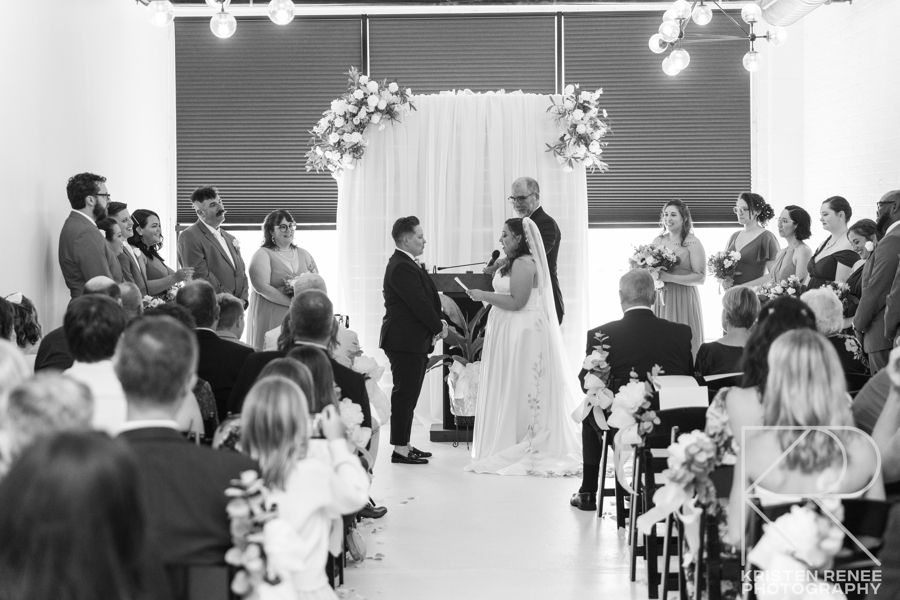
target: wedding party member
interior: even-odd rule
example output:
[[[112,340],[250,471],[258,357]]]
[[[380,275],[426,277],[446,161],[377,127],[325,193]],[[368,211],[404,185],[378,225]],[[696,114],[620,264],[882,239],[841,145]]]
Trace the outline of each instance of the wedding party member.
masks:
[[[829,237],[822,243],[810,259],[808,264],[809,278],[807,289],[814,289],[834,281],[845,282],[851,272],[853,265],[859,260],[859,256],[853,251],[847,235],[848,230],[847,225],[852,213],[852,208],[847,200],[839,196],[834,196],[827,199],[822,205],[820,211],[820,220],[825,230],[829,233]]]
[[[666,284],[663,294],[653,307],[655,316],[674,322],[688,325],[692,332],[692,354],[696,357],[700,346],[704,340],[702,309],[698,288],[706,280],[706,254],[702,244],[694,235],[690,210],[687,204],[676,198],[665,204],[661,214],[661,224],[664,231],[652,241],[672,251],[678,259],[678,264],[669,270],[659,272],[659,279]]]
[[[58,261],[72,299],[80,296],[86,282],[96,276],[113,277],[109,268],[108,251],[102,232],[97,229],[97,221],[107,217],[107,205],[110,199],[106,184],[106,178],[92,173],[81,173],[70,177],[67,186],[67,194],[72,210],[61,229],[58,246]]]
[[[121,234],[126,242],[122,246],[122,251],[117,257],[125,280],[138,286],[142,297],[149,294],[147,287],[147,277],[138,260],[137,250],[127,242],[133,235],[134,222],[125,203],[111,201],[108,205],[108,214],[119,226]]]
[[[127,280],[121,265],[120,258],[123,254],[123,246],[126,245],[120,228],[116,220],[109,217],[99,220],[97,226],[103,233],[108,247],[110,251],[108,255],[110,271],[112,275],[112,279],[117,283],[122,283]]]
[[[691,331],[688,326],[658,318],[653,314],[652,306],[656,299],[654,280],[646,270],[635,269],[628,272],[621,277],[619,284],[619,296],[623,314],[622,319],[605,324],[587,331],[586,354],[591,354],[600,341],[595,337],[599,334],[607,338],[603,343],[609,346],[607,360],[610,367],[608,386],[615,394],[621,385],[628,384],[632,370],[644,381],[654,365],[659,365],[666,375],[692,375]],[[602,455],[602,431],[590,407],[583,404],[578,413],[582,421],[582,438],[584,459],[582,484],[569,503],[582,511],[597,511],[596,496],[599,484],[599,472]],[[626,492],[617,482],[617,505],[622,506]],[[582,369],[578,376],[583,385],[587,371]]]
[[[796,276],[801,283],[805,281],[808,274],[807,265],[812,255],[812,250],[803,242],[811,237],[811,218],[807,211],[797,205],[789,205],[784,208],[777,221],[778,234],[787,242],[787,246],[778,252],[772,271],[772,281],[776,282],[784,280],[791,276]]]
[[[263,350],[283,350],[290,346],[292,340],[292,336],[290,332],[290,311],[288,311],[280,324],[265,333]],[[307,272],[296,277],[293,282],[293,296],[295,297],[307,290],[312,289],[319,290],[327,294],[327,287],[324,278],[317,273]]]
[[[310,253],[294,244],[296,224],[287,210],[276,210],[267,215],[262,225],[263,241],[261,248],[254,253],[250,265],[250,279],[253,291],[250,296],[250,301],[247,331],[249,343],[258,350],[264,349],[266,332],[281,323],[290,306],[291,298],[288,293],[292,288],[294,278],[304,273],[318,273],[318,268]]]
[[[128,240],[129,244],[137,249],[138,261],[142,270],[146,274],[148,295],[164,298],[169,289],[177,283],[191,279],[194,273],[194,269],[190,267],[183,267],[175,271],[168,267],[158,252],[162,247],[163,239],[160,220],[158,214],[153,211],[145,209],[138,209],[133,213],[132,218],[134,222],[133,234]]]
[[[130,325],[123,335],[115,356],[114,365],[128,401],[128,422],[122,425],[119,435],[133,451],[141,467],[133,470],[140,475],[144,504],[147,508],[148,530],[163,564],[221,564],[231,544],[229,521],[226,510],[228,499],[224,492],[242,472],[259,468],[253,460],[234,452],[221,452],[189,442],[178,430],[176,419],[181,404],[189,397],[197,369],[198,346],[195,334],[183,324],[169,317],[145,317]]]
[[[702,344],[697,354],[695,364],[695,373],[702,377],[724,374],[740,373],[742,369],[742,359],[744,348],[750,336],[750,329],[755,322],[760,309],[759,299],[752,289],[744,286],[728,288],[723,296],[722,326],[726,333],[723,337],[716,341]],[[711,380],[707,385],[710,389],[717,390],[722,386]]]
[[[394,447],[391,463],[414,464],[427,464],[432,453],[419,450],[409,444],[415,409],[424,379],[429,354],[434,348],[436,340],[446,337],[449,325],[441,319],[441,304],[435,284],[417,259],[423,253],[426,242],[418,217],[410,216],[396,219],[391,232],[396,248],[386,267],[383,283],[385,310],[379,344],[389,359],[394,383],[391,399],[391,443]]]
[[[230,294],[224,293],[216,294],[219,311],[219,317],[216,327],[216,333],[220,338],[249,347],[241,341],[245,326],[245,316],[243,304],[240,300]]]
[[[829,289],[818,288],[810,290],[802,294],[800,299],[807,304],[814,314],[818,331],[827,338],[834,347],[845,374],[867,374],[867,366],[863,363],[864,357],[859,340],[854,335],[843,334],[843,307],[836,294]]]
[[[852,327],[852,319],[855,315],[862,293],[862,280],[863,268],[877,245],[879,237],[875,222],[870,219],[861,219],[848,228],[847,236],[853,251],[857,253],[859,259],[853,266],[851,272],[846,281],[849,288],[848,302],[844,312],[845,321],[844,328]]]
[[[771,281],[777,255],[780,249],[777,239],[771,232],[765,229],[766,224],[774,217],[774,211],[761,195],[750,192],[740,193],[733,210],[744,229],[731,235],[726,247],[726,251],[737,251],[742,256],[737,263],[733,280],[733,285],[757,286]]]
[[[216,188],[205,186],[194,190],[191,196],[192,205],[198,217],[198,221],[183,231],[178,238],[178,258],[180,266],[192,268],[195,278],[208,280],[213,286],[216,293],[227,292],[242,300],[246,306],[248,299],[248,286],[245,265],[240,252],[240,246],[234,236],[220,228],[226,213],[225,208]]]
[[[877,229],[885,233],[863,268],[862,279],[862,293],[853,324],[854,328],[863,341],[863,349],[868,355],[870,372],[874,374],[885,366],[892,346],[897,325],[900,320],[900,290],[894,291],[897,286],[895,279],[900,261],[900,230],[897,226],[900,221],[900,190],[895,190],[885,194],[877,203]],[[887,327],[888,300],[891,301],[892,328]]]

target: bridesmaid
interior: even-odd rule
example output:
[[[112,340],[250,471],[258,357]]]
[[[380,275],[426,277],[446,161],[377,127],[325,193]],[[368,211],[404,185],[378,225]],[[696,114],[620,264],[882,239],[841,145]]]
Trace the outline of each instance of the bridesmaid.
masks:
[[[291,279],[305,272],[319,273],[314,260],[310,253],[294,244],[295,221],[287,210],[276,210],[267,215],[262,226],[264,239],[261,247],[252,257],[249,270],[252,287],[247,324],[247,341],[258,350],[263,350],[266,332],[282,323],[291,303],[291,297],[287,295],[286,279]]]
[[[163,298],[171,287],[177,283],[192,279],[194,268],[185,267],[175,271],[167,266],[158,252],[162,247],[163,238],[159,216],[153,211],[145,209],[137,209],[132,214],[132,219],[134,224],[132,236],[128,239],[128,244],[140,251],[135,253],[138,258],[138,263],[147,280],[148,295]]]
[[[787,246],[779,252],[776,258],[772,273],[773,281],[781,281],[794,274],[802,283],[808,276],[807,265],[813,250],[803,242],[811,237],[811,216],[802,208],[795,205],[788,205],[782,212],[777,222],[778,234],[787,241]]]
[[[847,235],[848,231],[847,223],[852,214],[852,208],[847,200],[839,196],[833,196],[823,202],[820,210],[821,222],[824,228],[830,235],[819,247],[808,263],[809,279],[806,289],[814,289],[833,281],[845,282],[852,271],[854,264],[859,261],[859,256],[853,251]]]
[[[853,250],[859,256],[859,260],[854,264],[846,281],[849,287],[850,300],[844,311],[845,323],[845,329],[852,326],[852,319],[855,315],[862,293],[861,281],[862,269],[876,247],[878,240],[876,223],[870,219],[861,219],[855,223],[848,229],[847,236]]]
[[[774,217],[774,210],[759,194],[745,192],[740,194],[733,209],[739,223],[743,226],[743,230],[735,233],[729,239],[725,251],[738,251],[742,258],[737,262],[733,285],[757,286],[772,281],[770,273],[774,273],[775,261],[780,248],[775,235],[765,229],[765,225]]]
[[[690,211],[687,204],[675,198],[664,205],[661,216],[662,233],[653,240],[653,244],[659,244],[673,251],[680,261],[670,272],[661,271],[659,277],[666,285],[661,301],[657,301],[654,306],[654,314],[667,320],[688,325],[692,332],[692,356],[696,357],[700,346],[704,341],[702,310],[698,287],[706,281],[706,254],[702,244],[693,233]]]

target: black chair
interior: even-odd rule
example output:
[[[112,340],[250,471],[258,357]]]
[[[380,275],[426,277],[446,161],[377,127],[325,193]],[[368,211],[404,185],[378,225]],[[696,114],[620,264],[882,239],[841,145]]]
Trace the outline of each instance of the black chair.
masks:
[[[610,429],[604,431],[601,437],[602,451],[599,478],[599,487],[597,495],[597,517],[602,519],[603,511],[604,497],[613,497],[616,505],[616,516],[617,528],[626,528],[627,515],[624,501],[627,491],[623,488],[614,474],[614,486],[607,488],[606,473],[608,465],[609,450],[614,448],[614,437],[617,429]]]
[[[865,374],[847,373],[845,376],[847,391],[853,399],[856,396],[868,382],[871,378],[871,375]]]
[[[224,564],[214,565],[176,564],[174,565],[166,565],[165,569],[169,581],[172,600],[240,600],[238,596],[231,591],[231,583],[235,573],[234,567]]]

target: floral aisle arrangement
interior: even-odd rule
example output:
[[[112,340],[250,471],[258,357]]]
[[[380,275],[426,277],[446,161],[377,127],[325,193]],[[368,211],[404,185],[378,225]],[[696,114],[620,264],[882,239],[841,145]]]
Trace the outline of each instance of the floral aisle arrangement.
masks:
[[[659,390],[658,377],[664,373],[658,365],[654,365],[651,372],[647,374],[648,381],[639,381],[637,373],[631,371],[629,383],[619,388],[612,401],[611,412],[607,423],[610,427],[618,429],[614,439],[616,476],[623,487],[631,493],[635,493],[625,478],[624,462],[628,453],[643,445],[645,438],[651,434],[655,426],[661,424],[656,412],[652,409],[651,400],[655,392]]]
[[[781,297],[799,297],[802,292],[802,284],[796,275],[792,275],[787,278],[776,282],[772,282],[759,286],[754,287],[755,293],[759,296],[761,301],[766,301],[775,299]]]
[[[614,398],[614,394],[608,386],[610,371],[610,367],[607,361],[609,347],[605,342],[608,338],[599,331],[594,335],[597,342],[592,353],[586,356],[583,362],[583,367],[587,372],[584,379],[584,387],[587,391],[582,407],[578,409],[573,416],[578,424],[583,420],[584,411],[589,410],[593,413],[596,421],[601,428],[608,428],[603,410],[604,411],[610,407]]]
[[[178,290],[184,287],[185,282],[178,282],[167,290],[164,297],[149,296],[149,295],[142,297],[142,303],[144,309],[157,307],[174,301]]]
[[[254,470],[242,472],[240,479],[233,480],[225,493],[231,499],[227,505],[233,547],[228,550],[225,556],[225,562],[237,568],[230,588],[234,593],[249,600],[263,600],[271,595],[266,593],[281,583],[277,575],[273,572],[266,549],[266,527],[277,518],[277,512],[266,507],[266,500],[270,492]]]
[[[560,105],[552,99],[547,112],[554,114],[556,124],[564,126],[555,145],[547,144],[548,152],[552,152],[566,172],[572,172],[577,163],[581,163],[592,172],[596,169],[603,173],[609,166],[601,160],[602,149],[607,143],[603,139],[610,129],[606,110],[599,107],[598,99],[603,92],[601,88],[593,92],[580,90],[579,84],[569,84],[564,90]]]
[[[346,436],[348,440],[354,447],[357,451],[366,452],[366,447],[371,437],[372,432],[371,428],[361,426],[364,418],[361,406],[351,401],[350,399],[344,398],[338,402],[339,415],[346,429]]]
[[[727,288],[732,286],[734,276],[742,273],[736,271],[736,265],[742,255],[736,251],[721,251],[710,256],[707,262],[708,274],[713,276],[718,281],[720,285]]]
[[[364,135],[369,125],[376,125],[383,131],[387,122],[399,121],[402,116],[416,109],[411,101],[412,91],[408,88],[404,89],[395,81],[382,80],[381,84],[352,68],[349,73],[348,92],[332,102],[330,107],[312,130],[311,149],[306,155],[306,170],[329,171],[338,176],[345,169],[353,169],[355,165],[364,155],[368,142]]]
[[[352,358],[351,368],[358,373],[362,374],[366,379],[366,387],[371,404],[375,407],[376,412],[382,424],[386,424],[390,422],[391,409],[390,400],[378,384],[386,369],[381,366],[372,358],[363,354],[361,348],[358,355]]]
[[[673,251],[661,245],[653,244],[646,244],[635,247],[635,251],[628,261],[631,269],[641,269],[648,270],[653,278],[656,289],[659,290],[663,289],[665,285],[659,278],[659,273],[664,270],[667,271],[677,265],[680,261]]]

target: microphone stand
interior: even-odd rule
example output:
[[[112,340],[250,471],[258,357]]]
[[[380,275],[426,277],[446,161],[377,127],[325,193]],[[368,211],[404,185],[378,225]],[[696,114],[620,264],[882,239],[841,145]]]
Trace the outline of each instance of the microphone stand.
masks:
[[[467,264],[455,265],[443,267],[435,267],[435,272],[449,269],[454,268],[472,266],[486,264],[485,260],[480,262],[473,263]]]

